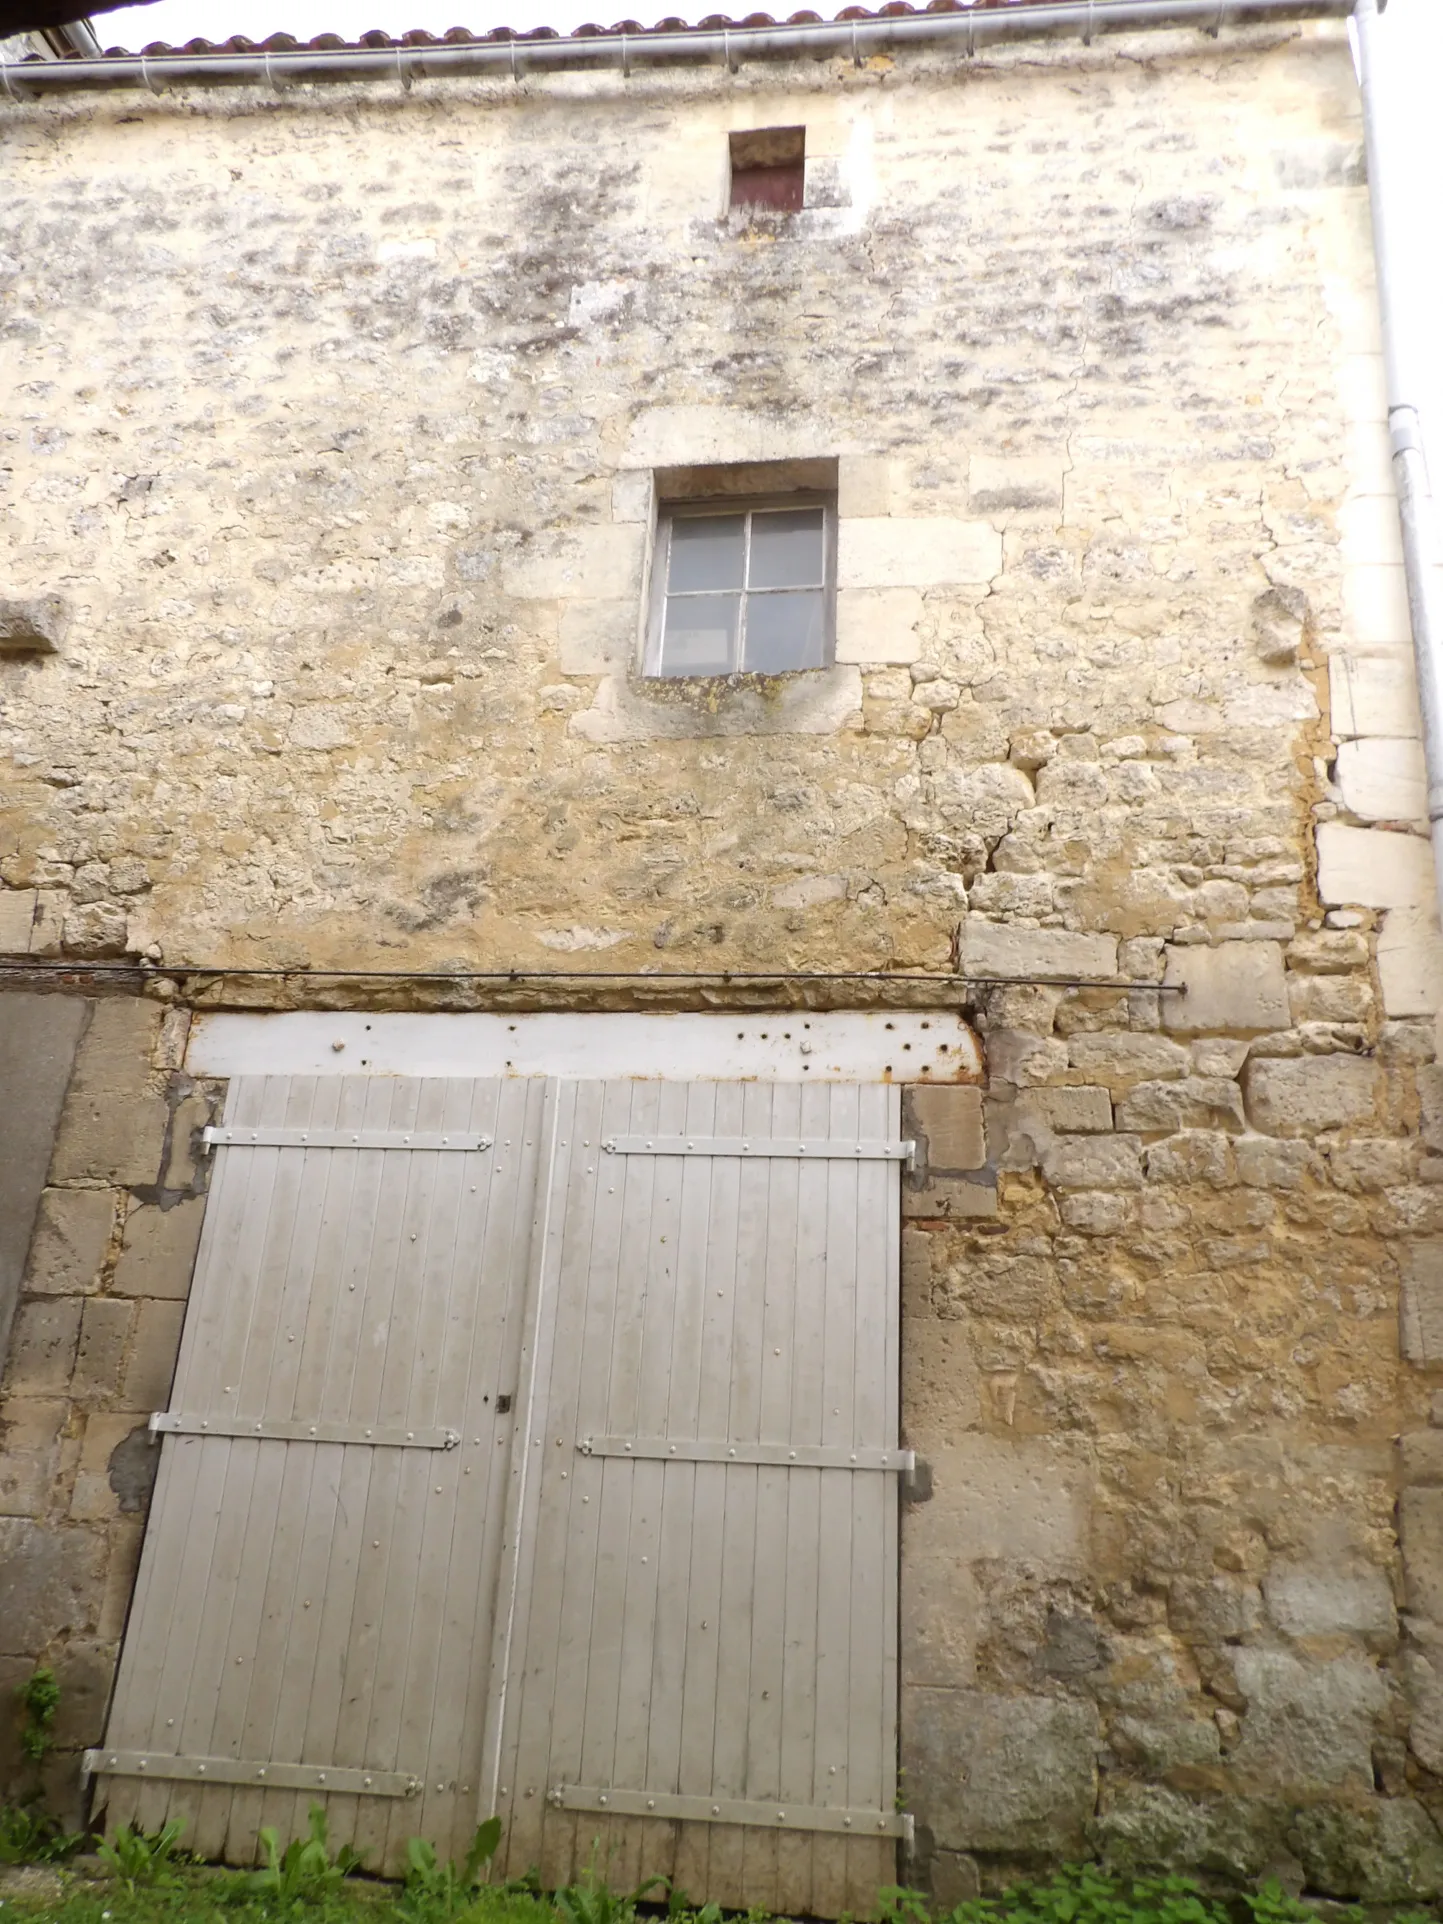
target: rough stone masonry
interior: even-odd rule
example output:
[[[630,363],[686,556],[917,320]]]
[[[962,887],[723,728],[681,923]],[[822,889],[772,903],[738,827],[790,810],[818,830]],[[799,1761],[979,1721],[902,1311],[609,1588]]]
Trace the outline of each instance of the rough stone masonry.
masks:
[[[1024,1866],[1089,1851],[1381,1900],[1443,1892],[1443,1354],[1443,1091],[1434,1027],[1443,987],[1386,436],[1356,95],[1341,27],[1300,26],[868,60],[392,87],[73,96],[0,106],[7,184],[0,220],[0,515],[0,949],[36,961],[146,960],[157,993],[65,1003],[49,1167],[37,1169],[0,1423],[0,1683],[53,1661],[68,1691],[51,1793],[74,1797],[76,1748],[98,1737],[147,1495],[138,1426],[165,1398],[202,1202],[190,1145],[215,1096],[181,1074],[184,1014],[161,1001],[181,966],[949,971],[985,1035],[988,1087],[912,1096],[929,1163],[906,1192],[904,1424],[928,1471],[904,1520],[902,1744],[920,1877],[949,1898]],[[658,468],[823,457],[840,461],[837,666],[760,685],[649,686],[635,671]],[[806,126],[807,206],[791,216],[724,212],[728,132]],[[240,978],[209,994],[265,1007],[299,991]]]

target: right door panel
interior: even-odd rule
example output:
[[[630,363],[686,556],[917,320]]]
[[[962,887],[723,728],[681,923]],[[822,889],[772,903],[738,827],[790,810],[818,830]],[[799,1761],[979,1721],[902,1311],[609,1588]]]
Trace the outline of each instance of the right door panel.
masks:
[[[664,1873],[697,1897],[811,1915],[872,1912],[879,1885],[895,1881],[896,1690],[899,1092],[883,1085],[551,1084],[528,1352],[535,1368],[518,1455],[500,1609],[487,1792],[506,1823],[506,1871],[538,1865],[547,1887],[573,1878],[593,1855],[613,1886]]]

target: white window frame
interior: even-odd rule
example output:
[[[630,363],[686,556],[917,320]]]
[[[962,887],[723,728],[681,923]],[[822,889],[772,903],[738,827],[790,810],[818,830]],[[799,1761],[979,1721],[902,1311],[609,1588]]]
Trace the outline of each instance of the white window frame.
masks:
[[[823,653],[821,662],[811,667],[773,671],[775,675],[825,672],[834,666],[836,649],[837,503],[833,492],[812,489],[765,494],[714,495],[698,499],[663,500],[658,503],[650,580],[650,598],[644,643],[642,671],[644,678],[669,681],[721,681],[754,671],[738,669],[727,675],[664,675],[661,667],[672,529],[677,519],[731,515],[747,515],[757,511],[823,509]],[[754,591],[743,587],[740,640],[744,650],[746,604]],[[750,519],[746,537],[748,563],[750,547]]]

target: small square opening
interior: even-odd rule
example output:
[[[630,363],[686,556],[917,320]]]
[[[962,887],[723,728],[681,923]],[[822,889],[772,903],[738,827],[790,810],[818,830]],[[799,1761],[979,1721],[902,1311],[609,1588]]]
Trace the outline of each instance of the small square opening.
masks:
[[[730,134],[730,208],[764,208],[783,213],[803,209],[805,182],[805,127],[797,127],[746,130]]]

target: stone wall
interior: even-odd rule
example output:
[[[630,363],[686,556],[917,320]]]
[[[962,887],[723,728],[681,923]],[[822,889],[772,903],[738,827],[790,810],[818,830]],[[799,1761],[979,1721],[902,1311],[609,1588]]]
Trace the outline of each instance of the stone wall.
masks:
[[[33,957],[267,968],[958,969],[988,1046],[988,1091],[911,1099],[929,1158],[907,1191],[905,1423],[926,1463],[904,1529],[903,1750],[924,1875],[946,1891],[1089,1848],[1382,1898],[1443,1889],[1443,1460],[1429,1416],[1443,1381],[1443,1098],[1433,1025],[1443,988],[1392,508],[1355,89],[1338,26],[893,59],[390,89],[97,97],[0,108],[12,184],[0,217],[7,583],[51,640],[0,662],[0,949]],[[35,1630],[108,1663],[119,1618],[103,1613],[92,1546],[137,1530],[128,1502],[148,1330],[172,1330],[191,1175],[170,1169],[152,1042],[133,1044],[126,1147],[54,1166],[13,1359],[13,1517]],[[816,456],[840,461],[838,665],[820,676],[757,686],[649,687],[634,672],[657,468]],[[721,211],[729,130],[805,124],[808,208],[744,221]],[[130,1206],[163,1279],[136,1309],[117,1236]],[[236,978],[212,996],[284,1002],[294,985]]]
[[[150,1412],[167,1406],[202,1214],[204,1181],[194,1133],[207,1121],[214,1092],[199,1089],[179,1069],[187,1020],[147,1000],[119,998],[68,1004],[81,1031],[73,1071],[53,1139],[0,1394],[0,1799],[45,1792],[47,1804],[72,1825],[83,1813],[77,1752],[99,1740],[138,1558],[157,1454],[146,1426]],[[52,1667],[62,1690],[53,1750],[39,1775],[21,1754],[13,1694],[39,1663]]]

